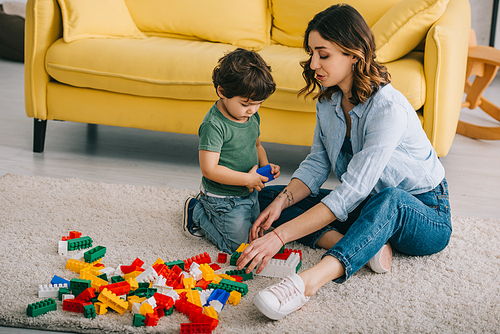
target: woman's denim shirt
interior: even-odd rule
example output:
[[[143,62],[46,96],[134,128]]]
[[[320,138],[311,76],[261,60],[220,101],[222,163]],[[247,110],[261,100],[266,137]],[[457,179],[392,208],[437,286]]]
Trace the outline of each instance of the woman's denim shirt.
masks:
[[[407,191],[411,194],[419,194],[432,190],[444,179],[445,171],[423,130],[418,116],[404,95],[388,84],[383,87],[363,104],[358,104],[349,112],[351,119],[351,143],[354,156],[340,150],[346,135],[346,124],[341,105],[342,92],[333,93],[331,101],[323,100],[317,102],[317,119],[311,152],[291,177],[299,179],[307,185],[314,196],[318,194],[319,189],[327,179],[332,169],[341,183],[327,196],[322,201],[340,221],[345,221],[349,213],[357,207],[367,196],[375,194],[388,187],[396,187]]]

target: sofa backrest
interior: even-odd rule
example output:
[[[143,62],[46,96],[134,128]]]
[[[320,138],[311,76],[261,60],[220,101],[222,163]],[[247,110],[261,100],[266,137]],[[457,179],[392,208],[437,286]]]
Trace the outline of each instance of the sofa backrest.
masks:
[[[270,0],[270,3],[273,20],[271,35],[273,41],[287,46],[302,47],[303,40],[305,31],[309,22],[316,14],[332,5],[340,3],[346,3],[357,9],[367,22],[370,27],[376,22],[392,7],[401,0],[385,0],[381,1],[371,0],[346,0],[342,1],[332,0],[316,0],[312,1],[296,0]]]
[[[174,34],[206,40],[225,43],[259,50],[270,43],[271,15],[268,6],[268,0],[219,0],[215,1],[199,0],[180,1],[176,0],[124,0],[134,21],[140,30],[148,35]]]

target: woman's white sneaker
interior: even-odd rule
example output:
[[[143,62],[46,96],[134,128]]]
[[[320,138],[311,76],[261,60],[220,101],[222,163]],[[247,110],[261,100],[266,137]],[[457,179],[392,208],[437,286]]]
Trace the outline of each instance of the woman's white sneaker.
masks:
[[[305,289],[304,283],[300,276],[296,274],[292,274],[277,284],[269,287],[258,292],[253,301],[254,305],[267,317],[274,320],[278,320],[299,309],[310,299],[304,295]]]
[[[389,243],[386,243],[367,264],[370,269],[377,273],[385,273],[389,272],[391,268],[392,258],[392,248]]]

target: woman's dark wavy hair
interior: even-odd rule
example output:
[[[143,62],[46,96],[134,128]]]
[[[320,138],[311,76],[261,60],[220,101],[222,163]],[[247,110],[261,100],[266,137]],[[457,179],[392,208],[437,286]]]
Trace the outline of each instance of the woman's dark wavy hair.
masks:
[[[212,79],[215,89],[220,86],[223,94],[227,98],[232,98],[236,96],[240,96],[255,101],[262,101],[266,99],[275,92],[276,86],[273,78],[271,74],[271,69],[258,53],[241,48],[238,48],[222,57],[213,71],[212,75]]]
[[[337,86],[321,89],[321,84],[315,77],[315,71],[310,68],[312,52],[309,47],[309,34],[313,31],[318,32],[322,38],[337,45],[344,53],[355,56],[360,60],[354,65],[353,81],[350,102],[356,105],[364,102],[371,96],[376,93],[381,86],[390,83],[390,75],[385,67],[376,61],[374,36],[364,19],[356,9],[346,4],[338,4],[330,7],[316,15],[309,23],[305,35],[303,47],[311,57],[307,60],[300,63],[303,68],[303,77],[307,85],[299,91],[299,95],[310,96],[317,88],[321,90],[313,98],[330,100],[333,93],[341,89]]]

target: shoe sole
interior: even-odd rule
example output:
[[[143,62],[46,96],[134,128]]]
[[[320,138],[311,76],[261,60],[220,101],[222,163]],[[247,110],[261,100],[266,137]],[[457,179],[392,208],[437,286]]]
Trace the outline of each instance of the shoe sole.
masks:
[[[188,222],[188,218],[189,204],[192,199],[194,199],[194,197],[188,197],[185,202],[184,205],[183,225],[183,233],[188,237],[197,239],[201,239],[204,237],[200,236],[196,236],[190,233],[188,227],[187,228]]]
[[[275,320],[279,320],[283,318],[287,315],[276,311],[270,308],[260,295],[259,293],[254,297],[253,301],[254,305],[267,317],[270,319]]]
[[[386,243],[368,263],[368,267],[377,273],[385,273],[389,272],[391,268],[392,258],[392,248],[389,243]],[[375,258],[378,258],[378,260],[374,261]]]

